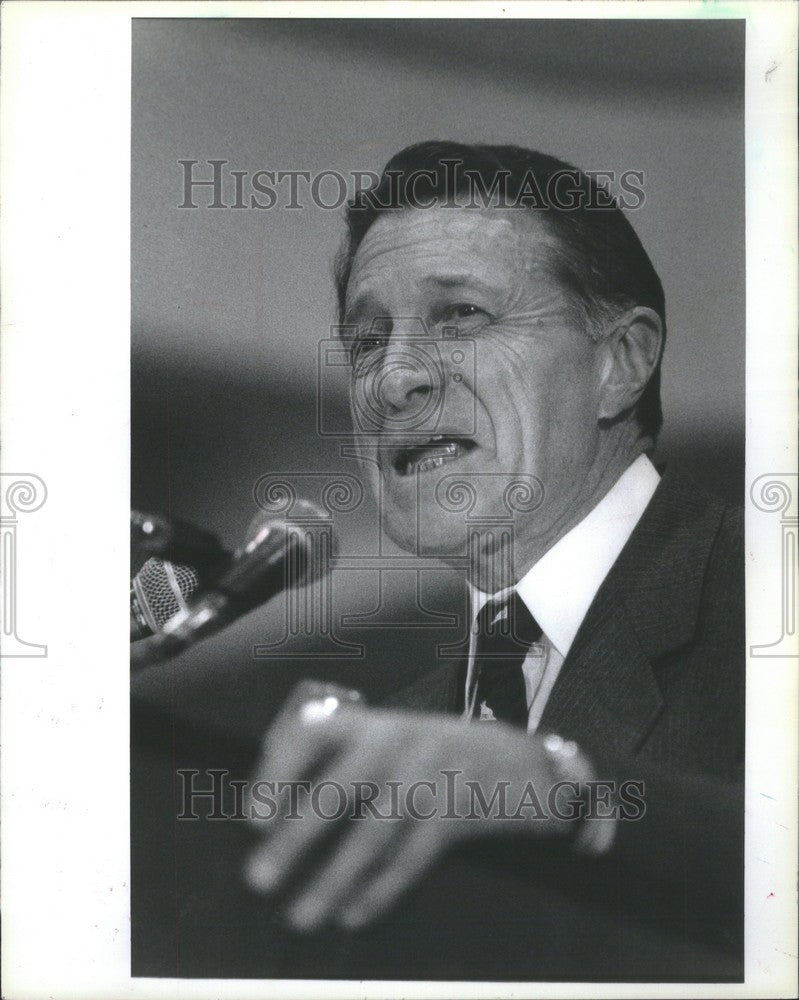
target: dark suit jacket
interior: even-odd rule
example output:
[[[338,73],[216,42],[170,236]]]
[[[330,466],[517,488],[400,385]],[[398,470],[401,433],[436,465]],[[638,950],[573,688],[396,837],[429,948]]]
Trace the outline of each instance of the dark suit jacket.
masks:
[[[742,511],[732,509],[679,476],[667,473],[588,611],[554,687],[539,728],[574,739],[593,757],[601,780],[644,780],[647,811],[641,821],[622,823],[611,854],[600,861],[580,862],[556,848],[546,866],[535,865],[537,873],[581,896],[605,900],[684,936],[702,939],[737,953],[741,949],[743,924],[743,788],[745,680],[745,621]],[[462,712],[466,663],[463,659],[446,664],[393,700],[396,705],[420,711]],[[524,848],[511,854],[513,864],[523,863]]]

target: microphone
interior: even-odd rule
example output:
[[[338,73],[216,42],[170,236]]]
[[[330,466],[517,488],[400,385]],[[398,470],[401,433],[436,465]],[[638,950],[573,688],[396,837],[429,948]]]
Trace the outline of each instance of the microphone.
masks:
[[[130,520],[132,562],[139,562],[142,555],[150,555],[131,581],[130,602],[130,641],[134,642],[159,631],[168,620],[186,607],[186,599],[229,567],[234,556],[223,548],[217,536],[184,521],[167,519],[159,515],[132,510]]]
[[[186,607],[186,600],[201,587],[200,577],[195,567],[153,557],[146,561],[131,582],[130,599],[130,641],[134,642],[158,632],[171,618]]]
[[[199,640],[220,630],[241,616],[290,587],[305,586],[329,572],[329,560],[321,558],[305,520],[316,524],[327,519],[320,509],[308,501],[298,500],[292,507],[292,521],[260,515],[253,520],[244,546],[236,552],[227,570],[207,589],[189,596],[181,610],[164,623],[159,632],[138,646],[132,658],[134,667],[145,666],[171,658]]]
[[[164,516],[132,510],[130,517],[131,551],[177,563],[190,565],[198,571],[218,569],[221,564],[229,561],[231,556],[223,547],[217,536],[188,522],[180,520],[167,520]]]

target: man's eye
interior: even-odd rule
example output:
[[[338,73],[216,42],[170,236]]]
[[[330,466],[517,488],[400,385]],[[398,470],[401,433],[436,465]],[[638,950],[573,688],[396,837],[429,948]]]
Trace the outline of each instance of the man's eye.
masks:
[[[485,311],[476,305],[469,303],[456,303],[446,307],[443,311],[442,318],[444,322],[454,322],[476,318],[481,318],[486,316]]]
[[[352,343],[350,349],[350,356],[352,365],[357,367],[363,365],[369,356],[376,351],[385,347],[388,341],[388,336],[370,334],[360,337],[355,338]]]
[[[370,351],[384,347],[388,338],[384,337],[371,335],[358,338],[355,342],[354,347],[357,352],[369,353]]]

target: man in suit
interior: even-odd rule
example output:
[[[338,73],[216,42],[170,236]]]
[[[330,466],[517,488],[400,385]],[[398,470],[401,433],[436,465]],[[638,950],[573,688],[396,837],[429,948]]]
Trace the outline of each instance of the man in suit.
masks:
[[[559,160],[519,148],[434,142],[405,149],[388,163],[377,187],[358,196],[348,210],[348,239],[338,264],[340,318],[353,369],[353,420],[363,432],[364,475],[380,498],[384,529],[399,546],[467,567],[473,626],[462,657],[445,661],[383,709],[370,709],[334,693],[287,708],[267,735],[256,778],[337,782],[360,821],[331,822],[311,809],[299,821],[254,822],[258,842],[247,863],[247,880],[256,893],[279,893],[291,886],[286,915],[295,929],[364,928],[384,913],[448,852],[475,846],[590,907],[601,904],[734,953],[740,948],[742,898],[743,628],[742,521],[736,513],[670,472],[661,477],[650,459],[661,423],[659,384],[665,333],[665,300],[657,274],[627,218],[592,179]],[[487,522],[505,506],[513,477],[538,489],[536,502],[515,513],[511,532],[466,532],[462,516],[441,500],[453,476],[472,490],[471,518]],[[375,793],[392,786],[403,792],[388,822],[368,805]],[[414,352],[430,341],[440,345],[437,364],[413,363]],[[473,346],[474,366],[464,370],[456,339]]]

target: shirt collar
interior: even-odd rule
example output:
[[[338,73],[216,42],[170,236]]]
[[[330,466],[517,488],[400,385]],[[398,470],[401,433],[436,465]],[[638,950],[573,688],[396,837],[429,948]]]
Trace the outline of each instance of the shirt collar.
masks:
[[[567,656],[578,630],[596,594],[641,517],[661,479],[648,457],[642,454],[628,468],[604,497],[587,516],[556,542],[514,587],[550,642],[563,657]],[[474,619],[490,597],[501,601],[515,589],[509,588],[495,595],[486,594],[470,585],[472,614]]]

